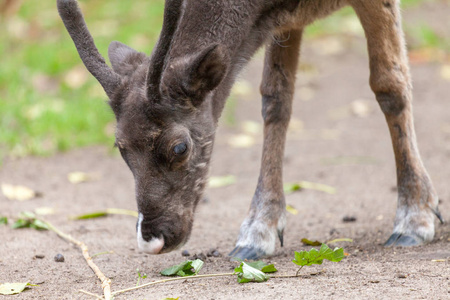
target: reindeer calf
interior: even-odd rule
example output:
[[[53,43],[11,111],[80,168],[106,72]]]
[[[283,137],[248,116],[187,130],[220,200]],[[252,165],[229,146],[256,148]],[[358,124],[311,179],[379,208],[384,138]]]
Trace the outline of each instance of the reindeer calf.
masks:
[[[349,5],[355,10],[366,33],[370,62],[370,85],[386,118],[392,139],[397,168],[398,203],[393,232],[385,245],[409,246],[431,241],[434,235],[434,215],[440,217],[438,210],[438,198],[420,158],[413,125],[411,85],[407,58],[404,44],[398,0],[166,0],[163,25],[159,40],[150,57],[118,42],[111,42],[108,53],[112,70],[99,53],[87,28],[76,0],[57,0],[59,13],[86,67],[101,84],[110,100],[110,105],[117,119],[116,144],[134,176],[139,214],[137,225],[138,248],[153,254],[168,252],[179,247],[188,240],[192,227],[194,212],[205,187],[216,127],[227,97],[238,73],[259,47],[266,43],[266,55],[261,89],[264,125],[264,141],[260,175],[248,215],[242,224],[236,246],[230,255],[244,259],[253,259],[274,254],[277,236],[283,244],[283,231],[286,223],[285,204],[282,186],[282,162],[286,133],[291,113],[294,84],[303,29],[314,20],[326,16],[344,6]]]

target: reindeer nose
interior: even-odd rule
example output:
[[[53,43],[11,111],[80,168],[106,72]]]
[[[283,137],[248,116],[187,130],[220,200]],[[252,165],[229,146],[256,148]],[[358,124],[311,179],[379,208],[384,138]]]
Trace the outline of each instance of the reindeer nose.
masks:
[[[144,239],[143,235],[142,234],[141,225],[144,218],[142,214],[140,212],[137,224],[137,236],[138,248],[142,251],[151,254],[158,254],[162,249],[164,245],[164,238],[162,235],[159,237],[152,237],[148,240]]]

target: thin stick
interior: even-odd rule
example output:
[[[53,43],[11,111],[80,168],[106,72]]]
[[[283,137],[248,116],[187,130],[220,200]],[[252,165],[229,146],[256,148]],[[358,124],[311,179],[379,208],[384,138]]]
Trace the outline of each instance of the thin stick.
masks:
[[[144,284],[138,286],[125,289],[117,291],[114,291],[111,293],[113,296],[118,294],[121,293],[138,289],[148,286],[163,283],[172,281],[185,280],[191,279],[206,278],[221,277],[226,276],[230,276],[237,275],[234,273],[221,273],[217,274],[208,274],[191,276],[181,277],[172,278],[168,279],[160,280]],[[300,277],[297,275],[273,275],[268,277],[272,278],[289,278]]]
[[[102,299],[104,298],[96,294],[88,292],[88,291],[83,290],[79,290],[79,292],[89,295],[98,299]]]
[[[36,217],[36,220],[39,220],[47,225],[50,230],[54,231],[57,235],[70,242],[78,246],[81,250],[84,257],[86,261],[89,266],[97,276],[101,282],[105,300],[111,300],[111,280],[104,275],[100,270],[94,263],[88,252],[88,247],[82,242],[75,239],[69,235],[64,233],[47,221]]]
[[[235,274],[233,273],[220,273],[218,274],[213,274],[197,275],[193,276],[179,277],[161,280],[156,281],[144,284],[134,287],[112,292],[111,294],[114,296],[120,293],[122,293],[142,288],[147,286],[168,282],[173,281],[184,280],[202,278],[208,278],[226,276],[231,276]]]
[[[302,276],[296,275],[273,275],[268,277],[273,278],[291,278],[300,277]]]

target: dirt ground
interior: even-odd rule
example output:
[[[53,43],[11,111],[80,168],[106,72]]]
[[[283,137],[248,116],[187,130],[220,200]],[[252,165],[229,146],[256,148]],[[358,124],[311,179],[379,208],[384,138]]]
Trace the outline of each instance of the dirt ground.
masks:
[[[291,263],[294,251],[309,249],[299,241],[303,237],[325,241],[337,238],[353,238],[354,243],[339,243],[350,254],[340,263],[329,263],[301,270],[305,277],[274,279],[259,284],[238,284],[234,277],[173,282],[150,287],[120,295],[115,299],[161,299],[169,297],[184,299],[404,299],[450,299],[450,224],[437,224],[435,240],[428,245],[409,248],[385,248],[381,246],[391,233],[396,204],[394,157],[386,124],[368,85],[368,66],[363,38],[339,39],[344,48],[325,53],[321,49],[333,42],[320,40],[304,45],[294,105],[293,124],[286,144],[284,182],[304,180],[327,184],[338,189],[334,195],[308,190],[288,195],[287,202],[298,210],[298,215],[288,214],[284,248],[278,247],[275,256],[265,260],[275,264],[281,274],[294,274],[297,267]],[[249,83],[249,91],[237,93],[236,115],[233,127],[222,123],[218,131],[211,170],[211,176],[235,175],[238,180],[234,185],[206,190],[207,200],[199,205],[191,239],[183,248],[172,253],[156,256],[139,253],[137,249],[134,217],[116,216],[80,221],[69,221],[67,217],[112,207],[136,210],[132,176],[122,159],[106,148],[96,147],[78,150],[48,158],[7,159],[0,170],[0,182],[25,185],[41,192],[44,196],[25,202],[10,201],[0,194],[0,214],[12,216],[41,207],[54,207],[58,213],[45,217],[62,230],[87,244],[91,254],[109,251],[114,253],[96,256],[93,260],[112,281],[112,290],[135,286],[137,279],[136,268],[149,276],[142,283],[162,279],[158,271],[184,260],[180,251],[186,249],[192,254],[206,253],[212,248],[217,249],[223,256],[207,258],[202,274],[230,272],[235,265],[226,255],[233,248],[241,222],[244,218],[256,185],[262,144],[262,133],[247,134],[256,142],[250,147],[236,148],[229,145],[230,138],[243,132],[241,123],[249,120],[261,124],[258,87],[263,59],[259,54],[244,72],[242,79]],[[0,296],[0,299],[84,299],[89,297],[77,291],[81,289],[101,294],[100,282],[87,265],[78,249],[50,232],[29,229],[13,230],[6,226],[0,226],[0,282],[30,282],[38,285],[16,296]],[[440,209],[444,218],[450,220],[450,82],[440,75],[442,64],[432,63],[413,64],[415,124],[422,157],[441,199]],[[422,21],[442,26],[434,21],[435,14],[450,15],[449,5],[406,11],[406,22]],[[81,171],[99,175],[99,179],[77,185],[68,182],[67,173]],[[54,255],[64,254],[65,263],[54,262]],[[344,216],[357,217],[354,223],[343,223]],[[355,108],[355,99],[362,103],[363,112]]]

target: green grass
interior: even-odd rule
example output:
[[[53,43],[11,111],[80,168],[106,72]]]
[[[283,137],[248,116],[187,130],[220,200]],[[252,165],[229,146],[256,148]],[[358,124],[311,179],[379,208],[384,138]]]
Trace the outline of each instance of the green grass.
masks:
[[[0,65],[0,159],[6,155],[18,156],[31,155],[48,155],[56,152],[89,145],[101,144],[112,145],[114,117],[110,109],[105,103],[107,99],[100,86],[90,74],[80,85],[72,85],[65,79],[70,71],[84,69],[74,46],[57,13],[55,0],[50,1],[25,1],[17,14],[5,19],[0,19],[0,54],[3,59]],[[106,57],[108,45],[113,40],[121,41],[142,52],[150,53],[160,31],[164,0],[137,0],[132,2],[120,0],[92,0],[80,2],[86,21],[101,53]],[[317,22],[307,29],[307,37],[314,38],[323,35],[338,34],[362,31],[353,10],[345,8],[331,17]],[[407,26],[407,30],[416,41],[418,46],[450,47],[448,41],[444,41],[429,27],[421,25]],[[402,0],[403,7],[408,7],[438,0]],[[232,100],[227,110],[234,110],[234,104]],[[233,116],[228,116],[229,122],[233,122]]]
[[[84,84],[74,87],[67,84],[65,78],[67,73],[82,64],[74,46],[57,13],[55,1],[25,1],[18,13],[0,21],[0,52],[3,59],[0,65],[0,158],[6,154],[20,156],[32,154],[39,155],[46,155],[76,147],[97,144],[113,144],[113,136],[111,128],[114,117],[110,109],[105,103],[107,99],[96,80],[90,74]],[[80,1],[88,25],[93,35],[100,52],[106,57],[108,44],[113,40],[119,40],[143,52],[150,53],[159,33],[162,20],[163,0],[141,1],[134,1],[132,6],[128,1],[116,0],[107,1]]]

